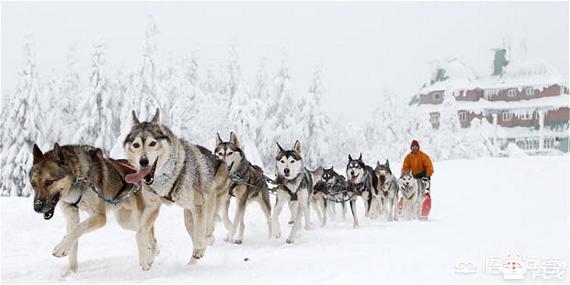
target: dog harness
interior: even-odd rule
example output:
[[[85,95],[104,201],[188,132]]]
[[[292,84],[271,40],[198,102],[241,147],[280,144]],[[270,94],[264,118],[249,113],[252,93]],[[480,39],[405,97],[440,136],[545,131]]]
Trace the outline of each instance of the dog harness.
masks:
[[[298,200],[297,193],[300,188],[305,187],[310,191],[314,188],[306,184],[312,184],[311,181],[310,177],[309,177],[306,169],[305,169],[297,175],[294,179],[290,180],[288,180],[281,176],[278,176],[275,182],[279,186],[283,188],[290,196],[290,200],[292,201],[296,201]],[[302,179],[303,179],[299,184],[295,192],[294,192],[285,185],[289,181],[294,181],[301,178]]]

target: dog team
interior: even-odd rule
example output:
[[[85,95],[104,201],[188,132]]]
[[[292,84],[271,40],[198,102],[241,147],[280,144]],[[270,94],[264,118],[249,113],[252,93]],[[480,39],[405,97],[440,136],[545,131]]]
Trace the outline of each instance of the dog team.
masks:
[[[121,227],[135,232],[139,264],[142,270],[149,270],[159,252],[154,225],[159,213],[161,204],[175,204],[183,209],[185,227],[192,241],[193,249],[189,263],[193,264],[205,255],[207,247],[214,244],[214,228],[217,221],[221,220],[226,230],[225,241],[242,244],[245,228],[244,218],[247,206],[251,202],[258,203],[264,215],[269,238],[280,238],[282,234],[279,218],[284,206],[288,205],[291,215],[288,222],[291,226],[286,238],[286,243],[294,243],[303,221],[305,230],[313,230],[310,207],[316,211],[321,227],[326,224],[328,215],[335,210],[334,204],[341,204],[344,217],[349,202],[355,228],[359,226],[355,202],[360,197],[364,204],[365,217],[374,219],[382,215],[389,221],[404,219],[426,219],[431,206],[429,180],[434,171],[429,156],[419,150],[419,143],[413,140],[410,153],[405,158],[400,178],[395,177],[387,160],[382,164],[378,162],[375,169],[364,163],[361,153],[357,159],[348,154],[346,178],[332,168],[326,169],[321,166],[312,171],[304,166],[301,144],[298,140],[290,150],[276,143],[276,176],[274,180],[266,176],[261,168],[248,161],[236,134],[232,132],[227,142],[217,134],[214,152],[180,138],[161,122],[158,108],[152,120],[140,122],[133,110],[132,115],[132,127],[123,144],[127,160],[105,157],[101,149],[84,145],[54,145],[53,149],[44,153],[35,144],[33,148],[33,165],[30,172],[30,182],[34,191],[33,208],[48,220],[53,217],[56,205],[60,205],[67,222],[67,234],[51,253],[57,257],[68,256],[68,273],[78,272],[78,240],[85,234],[106,225],[108,212],[113,212]],[[236,209],[232,219],[228,218],[231,197],[235,197]],[[88,218],[80,222],[79,211],[87,212]],[[277,195],[273,209],[270,202],[270,194]],[[268,182],[276,186],[270,189]]]

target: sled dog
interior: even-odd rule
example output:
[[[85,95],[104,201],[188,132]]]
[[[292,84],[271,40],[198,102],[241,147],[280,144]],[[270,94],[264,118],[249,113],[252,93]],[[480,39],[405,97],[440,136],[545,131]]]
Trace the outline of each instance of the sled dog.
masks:
[[[310,214],[309,203],[311,198],[313,186],[312,176],[310,172],[305,168],[301,154],[301,145],[299,141],[295,141],[293,150],[285,150],[277,143],[277,151],[276,162],[277,176],[276,183],[278,184],[277,191],[277,198],[272,217],[272,224],[273,228],[272,232],[276,238],[280,238],[281,234],[279,220],[279,216],[283,207],[286,202],[290,202],[291,214],[291,222],[293,225],[289,235],[286,240],[287,243],[294,243],[299,228],[301,224],[301,219],[304,215],[305,221],[305,230],[312,230],[313,226],[310,220]]]
[[[400,190],[400,195],[403,199],[402,212],[401,214],[403,218],[409,220],[418,218],[420,213],[421,203],[423,199],[424,194],[425,190],[425,186],[421,179],[417,179],[413,177],[410,173],[404,173],[401,178],[399,178],[398,182]]]
[[[377,200],[375,199],[378,193],[376,188],[378,184],[376,176],[372,168],[364,163],[362,159],[362,155],[361,153],[358,159],[354,159],[348,154],[348,161],[346,169],[346,174],[349,189],[354,193],[354,195],[350,202],[350,205],[353,216],[354,223],[353,225],[355,228],[359,226],[356,210],[356,201],[357,197],[361,197],[363,199],[365,207],[365,216],[368,217],[373,218],[377,217]]]
[[[115,215],[120,226],[136,232],[136,242],[138,249],[139,266],[144,270],[149,270],[158,251],[157,243],[154,234],[154,223],[159,213],[160,203],[159,199],[153,195],[140,190],[133,189],[139,181],[126,182],[124,178],[135,171],[126,164],[127,160],[116,160],[105,157],[100,149],[85,145],[68,145],[60,146],[56,143],[53,150],[43,153],[36,144],[33,148],[33,165],[30,172],[30,180],[34,193],[34,210],[38,213],[42,213],[45,220],[50,220],[53,216],[56,205],[60,205],[67,222],[67,234],[53,250],[52,254],[56,257],[68,256],[68,269],[66,274],[77,272],[78,268],[77,256],[78,252],[78,241],[84,234],[103,227],[107,220],[107,211],[111,210]],[[106,197],[114,199],[125,198],[119,204],[115,205],[108,204],[98,196],[92,189]],[[90,217],[80,222],[80,211],[86,212]]]
[[[217,134],[214,152],[218,159],[223,160],[226,164],[233,181],[230,188],[230,195],[236,198],[236,202],[237,206],[231,229],[227,232],[226,241],[232,241],[237,244],[242,244],[245,227],[244,219],[246,207],[250,202],[254,201],[258,203],[266,218],[269,232],[269,237],[272,237],[271,230],[271,205],[269,195],[269,189],[262,170],[259,166],[251,164],[246,158],[236,134],[231,132],[229,141],[224,143],[219,134]],[[225,206],[227,212],[229,205],[229,198]],[[237,229],[238,230],[237,237],[234,237]]]
[[[384,164],[382,164],[378,161],[375,169],[375,173],[378,178],[378,182],[377,189],[379,190],[379,194],[381,202],[381,212],[383,212],[385,216],[388,221],[392,221],[397,220],[397,213],[398,193],[399,189],[398,182],[396,178],[392,173],[389,163],[387,158]]]
[[[229,187],[231,182],[227,167],[224,162],[220,160],[209,150],[204,147],[190,143],[184,139],[178,138],[170,129],[159,122],[160,115],[158,107],[155,114],[151,121],[140,122],[133,110],[132,114],[133,125],[123,144],[128,159],[137,169],[137,174],[143,176],[143,184],[144,190],[155,194],[165,203],[174,203],[184,209],[184,219],[186,228],[193,244],[193,251],[189,264],[193,264],[204,256],[207,245],[212,245],[214,241],[213,232],[216,218],[220,209],[224,206],[229,198]],[[225,212],[222,219],[227,230],[232,225]]]

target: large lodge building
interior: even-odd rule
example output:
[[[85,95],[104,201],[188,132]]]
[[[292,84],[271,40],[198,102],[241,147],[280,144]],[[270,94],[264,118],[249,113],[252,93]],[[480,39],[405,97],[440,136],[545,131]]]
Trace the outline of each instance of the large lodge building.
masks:
[[[461,128],[468,128],[475,118],[484,119],[494,126],[494,135],[492,139],[498,152],[504,151],[509,143],[514,143],[529,154],[569,152],[568,128],[570,119],[569,104],[569,91],[567,81],[549,64],[543,61],[532,61],[510,62],[506,60],[506,49],[496,49],[492,75],[479,77],[460,60],[454,59],[447,61],[437,67],[429,83],[425,84],[413,98],[410,104],[418,106],[429,115],[430,122],[434,128],[438,129],[441,107],[445,96],[454,96]]]

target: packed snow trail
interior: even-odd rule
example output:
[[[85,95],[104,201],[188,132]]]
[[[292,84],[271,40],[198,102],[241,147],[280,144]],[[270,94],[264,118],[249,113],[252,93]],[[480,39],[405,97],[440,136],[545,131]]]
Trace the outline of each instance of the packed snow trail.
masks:
[[[182,209],[176,206],[163,206],[156,225],[156,233],[161,252],[150,271],[142,272],[138,265],[134,233],[122,230],[112,216],[104,228],[85,235],[79,242],[79,272],[69,278],[59,277],[66,270],[67,258],[58,259],[51,256],[52,249],[65,234],[64,217],[58,209],[53,219],[46,221],[32,210],[32,200],[28,198],[2,198],[2,282],[29,283],[96,283],[100,282],[127,283],[282,283],[299,282],[308,283],[445,282],[504,282],[502,274],[485,274],[485,258],[491,256],[504,256],[512,253],[527,256],[556,257],[568,265],[569,193],[569,156],[554,157],[490,158],[436,162],[432,190],[433,205],[429,221],[403,221],[390,223],[382,220],[369,220],[363,216],[362,202],[358,203],[361,228],[353,229],[350,213],[345,221],[334,219],[325,227],[310,232],[302,231],[293,246],[285,244],[284,238],[269,241],[263,216],[255,202],[246,211],[246,228],[243,245],[236,245],[223,242],[224,230],[221,224],[216,225],[216,244],[208,249],[206,255],[197,265],[187,266],[192,250],[191,241],[184,228]],[[470,261],[477,267],[474,274],[456,273],[454,266],[461,261]],[[289,211],[284,209],[280,218],[283,236],[288,234]],[[527,273],[527,282],[546,282],[539,278],[535,280]],[[562,280],[550,280],[549,282],[568,282],[568,271]],[[317,218],[313,211],[312,219],[317,225]],[[398,166],[394,162],[394,171],[399,174]]]

